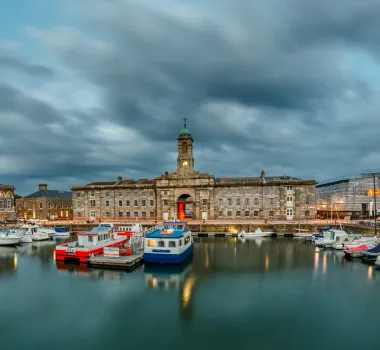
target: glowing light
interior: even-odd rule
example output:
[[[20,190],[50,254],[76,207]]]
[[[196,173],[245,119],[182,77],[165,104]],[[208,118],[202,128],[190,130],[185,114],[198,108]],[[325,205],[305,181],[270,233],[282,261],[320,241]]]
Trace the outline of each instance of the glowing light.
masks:
[[[152,280],[152,286],[154,289],[157,285],[157,280],[158,279],[154,278]]]
[[[323,274],[326,274],[327,266],[327,257],[326,252],[323,257]]]
[[[209,267],[209,262],[210,264],[209,259],[209,257],[208,250],[206,250],[206,254],[205,267],[206,268],[208,269]]]
[[[266,272],[269,268],[269,257],[267,254],[265,257],[265,270]]]
[[[186,281],[183,289],[182,298],[183,307],[185,308],[188,307],[191,301],[194,285],[195,287],[196,277],[194,276],[190,276]]]
[[[154,247],[155,245],[155,241],[153,240],[148,240],[148,246],[150,247]]]
[[[53,257],[53,261],[57,260],[56,259],[56,252],[54,249]]]
[[[368,280],[373,280],[373,266],[369,266],[368,271]]]
[[[14,265],[14,270],[16,270],[18,265],[18,258],[16,253],[15,252],[14,259],[14,263],[13,261]]]

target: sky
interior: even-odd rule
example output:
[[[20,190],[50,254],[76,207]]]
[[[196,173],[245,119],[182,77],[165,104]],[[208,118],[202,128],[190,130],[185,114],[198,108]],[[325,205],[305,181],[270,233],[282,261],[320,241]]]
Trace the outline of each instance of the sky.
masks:
[[[176,169],[177,136],[185,117],[194,136],[195,169],[219,177],[259,176],[262,168],[268,176],[286,175],[319,181],[359,173],[363,170],[380,168],[379,136],[380,124],[380,52],[378,41],[380,34],[380,0],[322,0],[312,2],[301,0],[205,0],[80,0],[24,0],[17,1],[3,0],[0,15],[0,183],[13,184],[21,195],[32,193],[40,183],[48,183],[50,189],[68,190],[72,187],[96,181],[116,180],[119,173],[124,178],[152,178]]]

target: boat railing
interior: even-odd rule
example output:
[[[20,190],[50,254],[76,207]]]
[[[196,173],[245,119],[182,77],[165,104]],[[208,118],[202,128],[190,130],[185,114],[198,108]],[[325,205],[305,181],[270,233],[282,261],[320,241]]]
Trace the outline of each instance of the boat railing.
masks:
[[[144,245],[144,238],[146,235],[151,233],[157,230],[160,230],[164,228],[165,227],[161,224],[154,226],[145,230],[140,233],[136,233],[132,235],[129,241],[129,247],[138,247],[141,249],[143,249]]]

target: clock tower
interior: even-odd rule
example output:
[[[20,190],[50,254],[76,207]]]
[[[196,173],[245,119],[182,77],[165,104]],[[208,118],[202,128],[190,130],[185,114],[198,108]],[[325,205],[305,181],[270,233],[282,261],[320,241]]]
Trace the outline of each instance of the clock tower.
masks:
[[[178,145],[177,171],[177,173],[188,174],[194,172],[193,144],[193,139],[190,131],[187,127],[187,118],[184,118],[184,126],[181,130],[177,139]]]

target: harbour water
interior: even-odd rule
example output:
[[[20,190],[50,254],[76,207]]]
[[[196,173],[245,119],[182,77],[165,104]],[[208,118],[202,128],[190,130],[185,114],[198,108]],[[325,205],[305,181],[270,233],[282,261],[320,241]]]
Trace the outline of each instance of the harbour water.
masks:
[[[2,349],[174,349],[336,349],[379,348],[378,326],[380,311],[379,295],[380,287],[380,271],[359,261],[345,261],[342,252],[320,250],[300,239],[284,238],[264,238],[242,241],[237,238],[196,238],[193,260],[181,268],[143,265],[132,272],[92,269],[77,265],[56,264],[54,260],[54,241],[28,244],[15,248],[0,247],[0,345]]]

